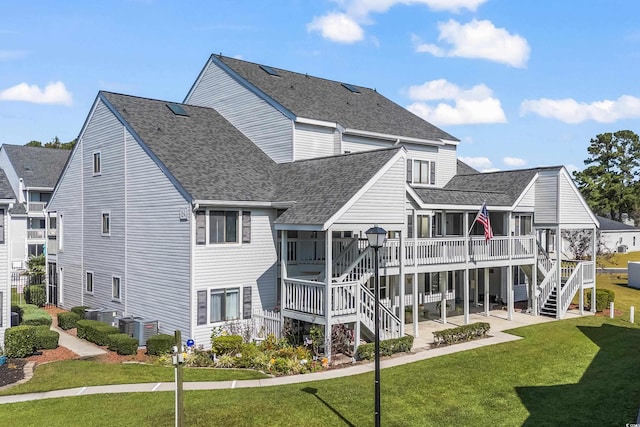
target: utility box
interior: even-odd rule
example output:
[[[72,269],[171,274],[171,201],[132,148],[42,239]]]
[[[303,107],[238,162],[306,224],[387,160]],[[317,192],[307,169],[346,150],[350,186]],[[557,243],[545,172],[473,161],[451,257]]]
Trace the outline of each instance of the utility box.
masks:
[[[628,262],[628,286],[636,289],[640,289],[640,262]]]

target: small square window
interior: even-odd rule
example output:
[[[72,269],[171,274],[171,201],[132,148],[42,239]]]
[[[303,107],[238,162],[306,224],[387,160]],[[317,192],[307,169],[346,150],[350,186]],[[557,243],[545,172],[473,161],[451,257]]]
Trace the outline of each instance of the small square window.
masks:
[[[102,235],[110,235],[110,213],[106,212],[102,212],[102,224],[101,231]]]
[[[96,152],[94,153],[93,154],[93,175],[100,175],[101,173],[101,154],[100,152]]]
[[[93,293],[93,272],[86,271],[86,276],[85,291],[88,293]]]
[[[116,300],[120,300],[121,291],[121,287],[120,278],[118,277],[113,277],[112,280],[112,299]]]

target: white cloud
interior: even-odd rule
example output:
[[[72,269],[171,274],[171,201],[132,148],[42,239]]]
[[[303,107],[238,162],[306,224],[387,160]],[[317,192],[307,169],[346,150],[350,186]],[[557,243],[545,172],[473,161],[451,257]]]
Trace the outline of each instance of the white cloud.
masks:
[[[461,161],[478,170],[482,172],[495,171],[499,169],[495,168],[489,158],[485,157],[458,157]]]
[[[408,91],[410,99],[419,101],[407,106],[408,110],[430,122],[440,126],[449,125],[492,123],[503,123],[507,121],[499,99],[493,97],[492,90],[483,84],[477,85],[469,89],[463,89],[443,79],[439,79],[416,86],[411,86]],[[453,104],[441,102],[434,106],[423,101],[444,100],[453,101]]]
[[[308,32],[316,31],[320,32],[324,38],[341,43],[353,43],[362,40],[364,36],[364,32],[360,25],[346,14],[340,13],[331,13],[324,16],[314,18],[307,26]]]
[[[6,61],[10,60],[17,59],[24,57],[27,55],[27,51],[15,50],[0,50],[0,61]]]
[[[435,11],[447,11],[457,13],[464,9],[474,11],[488,0],[349,0],[337,2],[344,4],[348,13],[354,16],[365,17],[372,13],[385,13],[392,7],[399,4],[408,6],[417,5],[424,5]]]
[[[520,158],[512,157],[504,157],[503,159],[503,163],[508,166],[516,167],[520,167],[525,165],[527,163],[526,160]]]
[[[29,85],[26,83],[22,83],[4,90],[0,91],[0,101],[21,101],[42,104],[53,104],[72,105],[72,95],[66,88],[63,82],[59,81],[54,83],[49,83],[44,89],[40,89],[37,85]]]
[[[594,121],[604,123],[610,123],[621,119],[636,118],[640,118],[640,98],[627,95],[623,95],[615,100],[611,100],[595,101],[590,103],[578,102],[572,98],[558,99],[553,99],[543,98],[535,100],[525,100],[521,103],[520,110],[521,117],[528,113],[533,113],[546,118],[552,118],[567,123],[574,124],[586,121]]]
[[[513,35],[503,28],[496,28],[492,22],[487,20],[474,20],[466,24],[461,24],[454,20],[438,24],[439,32],[438,40],[451,46],[447,48],[433,44],[423,43],[418,36],[412,36],[416,52],[427,53],[440,57],[452,57],[479,58],[501,63],[520,68],[525,67],[529,58],[530,48],[526,39],[517,34]]]

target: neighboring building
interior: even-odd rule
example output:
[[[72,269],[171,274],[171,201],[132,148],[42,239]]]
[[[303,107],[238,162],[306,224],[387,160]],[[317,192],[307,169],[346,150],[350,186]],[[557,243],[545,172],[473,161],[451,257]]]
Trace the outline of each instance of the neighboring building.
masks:
[[[70,154],[70,150],[60,150],[36,147],[3,144],[0,148],[0,166],[5,172],[13,192],[16,196],[16,203],[11,210],[11,226],[10,257],[12,269],[16,270],[26,268],[26,260],[31,256],[43,254],[45,250],[46,236],[46,229],[44,209],[52,193],[56,183]]]
[[[600,240],[601,250],[611,253],[618,252],[634,252],[640,250],[640,229],[633,226],[604,217],[598,216],[597,218],[600,224]]]
[[[11,326],[11,304],[10,257],[9,259],[11,230],[10,212],[16,200],[9,181],[4,171],[0,169],[0,346],[3,346],[5,330]]]
[[[212,328],[232,321],[247,323],[276,307],[282,317],[325,326],[326,330],[341,322],[353,328],[357,336],[370,337],[374,330],[373,263],[364,232],[375,223],[389,232],[380,267],[383,337],[398,336],[405,332],[404,307],[412,307],[413,327],[408,333],[417,334],[418,311],[445,321],[447,315],[463,315],[466,323],[472,311],[488,312],[492,303],[504,301],[510,319],[516,299],[525,301],[533,314],[544,312],[562,318],[577,291],[595,287],[595,262],[557,262],[563,228],[596,230],[598,224],[563,166],[481,174],[456,159],[457,139],[369,89],[220,56],[211,56],[183,104],[99,92],[47,209],[51,225],[48,255],[50,299],[65,307],[84,305],[160,321],[160,330],[170,333],[177,328],[200,344],[208,345]],[[475,217],[486,202],[495,237],[487,241]]]

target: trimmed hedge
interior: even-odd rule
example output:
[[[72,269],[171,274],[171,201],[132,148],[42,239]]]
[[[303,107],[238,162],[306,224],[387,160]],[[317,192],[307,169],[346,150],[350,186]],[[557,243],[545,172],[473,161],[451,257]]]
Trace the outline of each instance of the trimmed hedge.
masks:
[[[79,320],[77,323],[77,334],[78,338],[85,339],[98,345],[103,346],[108,345],[108,336],[121,333],[118,328],[95,320]]]
[[[91,308],[88,306],[75,306],[71,308],[70,311],[77,314],[80,318],[80,319],[84,319],[85,310]]]
[[[59,333],[50,329],[46,326],[34,326],[35,332],[35,350],[46,349],[54,349],[58,347],[59,337]]]
[[[58,313],[57,317],[58,321],[58,325],[61,329],[66,330],[72,329],[77,327],[77,322],[83,318],[75,312],[64,312]]]
[[[380,356],[388,356],[397,353],[411,351],[413,345],[414,337],[410,335],[405,335],[404,337],[385,340],[380,341]],[[373,360],[375,357],[375,343],[367,343],[359,346],[356,352],[356,359],[361,360]]]
[[[8,328],[5,333],[4,347],[6,356],[13,358],[22,358],[33,354],[36,344],[36,331],[34,327],[21,325],[19,326]]]
[[[133,355],[137,353],[138,345],[138,340],[132,337],[127,334],[119,333],[107,335],[107,343],[108,349],[112,351],[116,351],[120,355]]]
[[[234,354],[238,353],[242,345],[243,341],[242,336],[236,335],[224,335],[212,338],[212,345],[211,352],[219,356],[226,354]]]
[[[147,353],[151,355],[155,355],[170,354],[174,345],[175,341],[175,337],[173,335],[165,334],[157,334],[159,335],[154,335],[148,338],[146,342]]]
[[[596,289],[596,311],[601,312],[609,308],[611,302],[614,302],[615,298],[615,292],[611,290],[605,289]],[[586,293],[586,304],[591,307],[591,299],[592,291],[589,289]]]
[[[52,322],[52,318],[45,310],[40,308],[35,305],[31,304],[21,306],[22,312],[22,320],[21,325],[39,326],[42,325],[50,326]]]
[[[490,329],[490,324],[485,322],[479,322],[471,324],[459,326],[459,327],[433,332],[434,338],[434,346],[447,345],[463,342],[485,337]]]
[[[32,304],[41,307],[45,305],[46,301],[46,290],[45,285],[41,285],[29,285],[24,288],[24,294],[25,300],[28,304]]]

